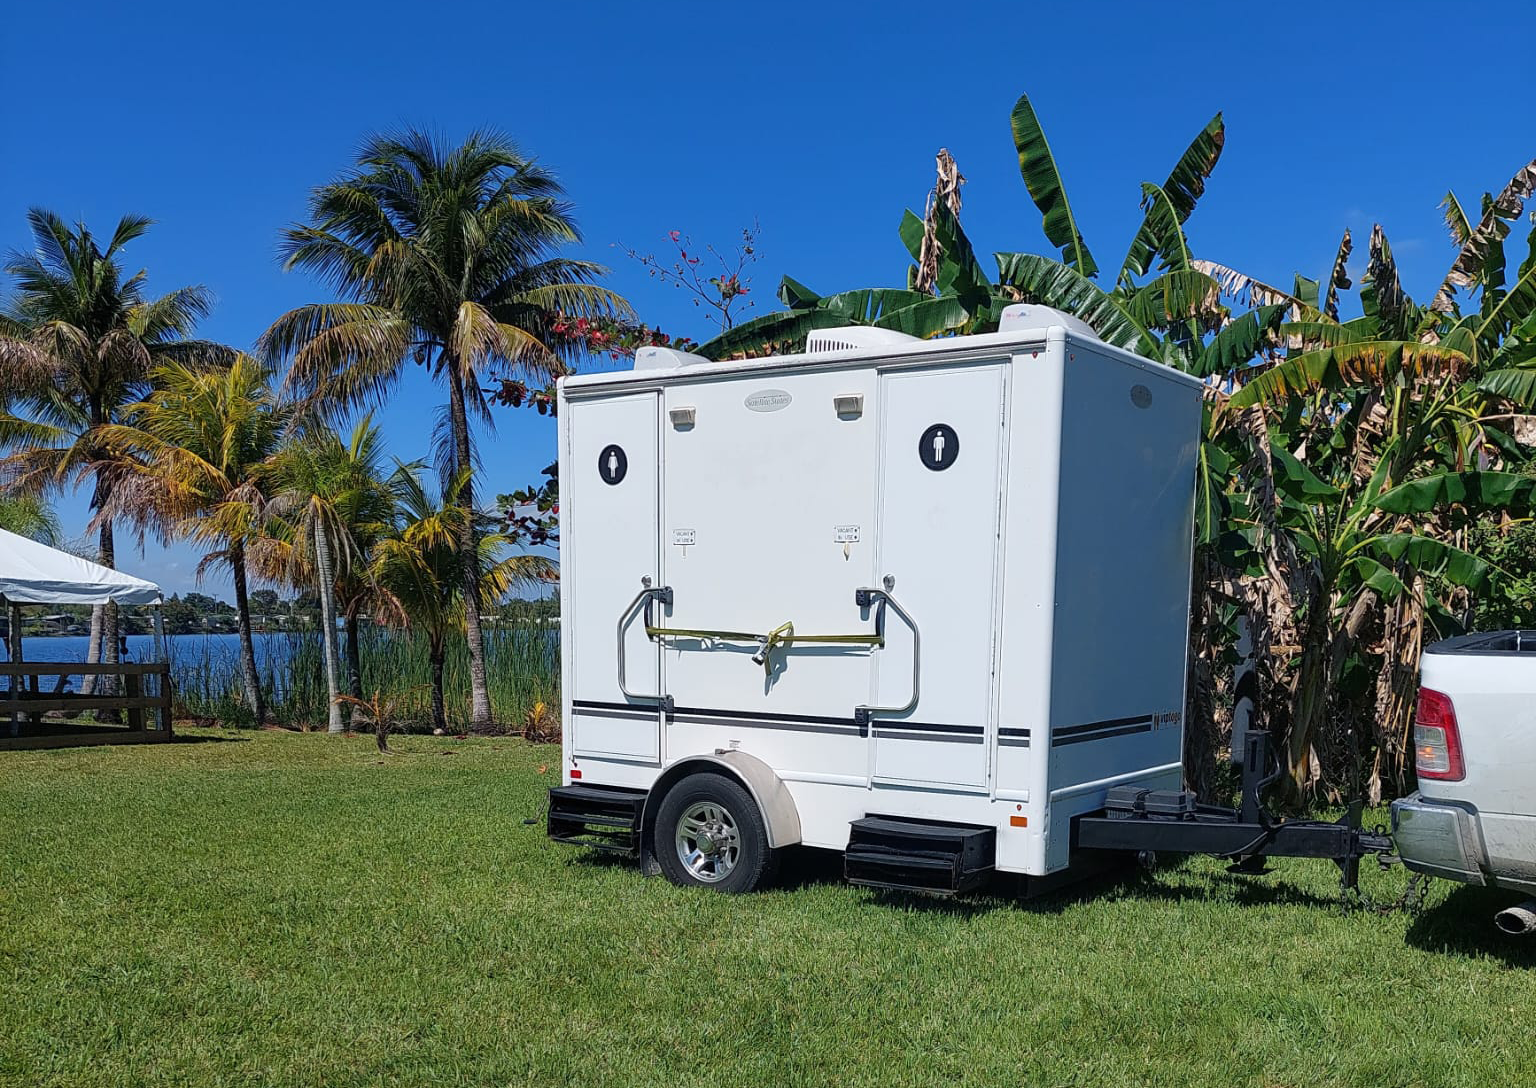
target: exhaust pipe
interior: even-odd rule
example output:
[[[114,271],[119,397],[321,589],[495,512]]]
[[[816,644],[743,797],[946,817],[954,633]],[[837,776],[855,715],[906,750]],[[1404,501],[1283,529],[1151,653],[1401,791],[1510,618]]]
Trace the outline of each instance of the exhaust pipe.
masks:
[[[1528,935],[1536,932],[1536,899],[1532,899],[1498,912],[1494,919],[1496,925],[1502,932],[1512,935]]]

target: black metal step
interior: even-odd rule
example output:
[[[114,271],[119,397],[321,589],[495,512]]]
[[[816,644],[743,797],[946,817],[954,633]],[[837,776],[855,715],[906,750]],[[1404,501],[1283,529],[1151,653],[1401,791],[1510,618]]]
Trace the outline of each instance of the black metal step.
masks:
[[[855,885],[947,895],[970,890],[982,884],[993,870],[995,858],[995,828],[927,822],[893,817],[869,816],[852,822],[850,840],[845,853],[845,879]]]
[[[551,840],[632,854],[638,854],[642,813],[647,792],[616,787],[570,785],[549,790],[547,833]]]

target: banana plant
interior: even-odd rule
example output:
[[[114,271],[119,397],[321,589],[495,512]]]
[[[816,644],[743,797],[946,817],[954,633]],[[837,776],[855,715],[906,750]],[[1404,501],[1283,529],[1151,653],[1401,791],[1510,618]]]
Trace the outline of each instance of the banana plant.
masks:
[[[1094,279],[1099,272],[1067,199],[1063,176],[1027,95],[1019,98],[1009,118],[1021,175],[1038,213],[1046,240],[1061,257],[1015,252],[994,253],[995,276],[982,262],[954,212],[941,200],[931,201],[926,217],[906,210],[897,231],[912,260],[904,289],[874,288],[821,295],[786,276],[777,292],[786,309],[745,323],[700,346],[699,353],[714,359],[798,350],[809,333],[828,326],[865,325],[898,330],[921,338],[994,331],[1003,308],[1013,302],[1035,302],[1073,313],[1089,323],[1106,341],[1160,360],[1192,368],[1204,348],[1203,336],[1224,326],[1230,317],[1215,280],[1195,266],[1183,228],[1219,159],[1226,135],[1219,112],[1202,128],[1162,183],[1142,182],[1142,223],[1133,237],[1113,285],[1104,288]],[[914,290],[925,234],[937,240],[940,255],[934,293]]]

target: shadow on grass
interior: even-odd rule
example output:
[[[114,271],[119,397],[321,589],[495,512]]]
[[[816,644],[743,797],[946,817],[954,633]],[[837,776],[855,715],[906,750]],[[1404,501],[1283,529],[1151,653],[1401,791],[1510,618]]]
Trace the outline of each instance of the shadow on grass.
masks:
[[[1103,899],[1134,900],[1152,903],[1221,902],[1242,906],[1294,906],[1318,910],[1339,910],[1341,902],[1338,896],[1313,893],[1284,879],[1283,870],[1273,867],[1260,876],[1187,871],[1185,858],[1174,858],[1150,873],[1129,861],[1116,862],[1071,882],[1042,891],[1038,882],[1031,888],[1030,878],[1015,874],[996,874],[984,887],[961,896],[945,896],[872,888],[857,889],[867,903],[878,907],[965,918],[1002,910],[1054,916]],[[784,892],[844,884],[843,855],[837,851],[795,846],[785,850],[776,876],[768,890]],[[566,865],[596,869],[639,868],[637,860],[614,852],[581,849],[566,861]]]
[[[181,745],[214,742],[248,742],[251,738],[243,736],[215,735],[206,734],[190,735],[178,732],[173,734],[170,739],[172,744]]]
[[[1498,930],[1493,921],[1494,913],[1528,898],[1521,893],[1492,888],[1459,886],[1442,901],[1418,916],[1409,927],[1405,938],[1409,944],[1424,951],[1473,958],[1490,957],[1502,960],[1508,967],[1526,969],[1536,967],[1536,936],[1510,936]]]

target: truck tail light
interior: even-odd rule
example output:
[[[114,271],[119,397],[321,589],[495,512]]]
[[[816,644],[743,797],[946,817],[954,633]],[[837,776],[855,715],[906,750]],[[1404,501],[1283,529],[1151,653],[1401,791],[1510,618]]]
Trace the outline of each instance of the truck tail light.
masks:
[[[1457,720],[1453,703],[1447,695],[1431,689],[1420,687],[1414,729],[1414,742],[1416,754],[1416,770],[1419,777],[1433,780],[1460,781],[1466,776]]]

